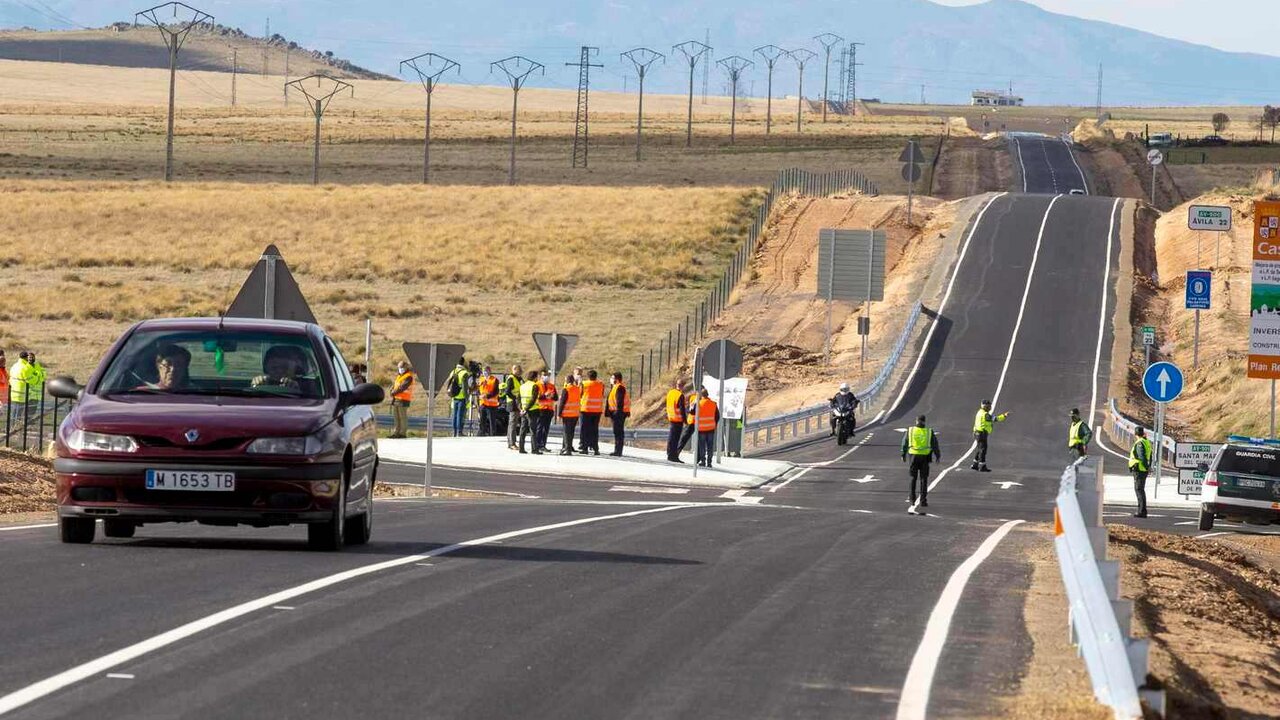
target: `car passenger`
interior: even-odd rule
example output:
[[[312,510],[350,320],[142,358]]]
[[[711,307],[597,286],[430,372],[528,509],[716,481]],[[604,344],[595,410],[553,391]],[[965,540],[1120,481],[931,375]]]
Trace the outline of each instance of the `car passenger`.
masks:
[[[295,392],[302,392],[301,382],[303,378],[299,377],[304,373],[307,362],[304,354],[299,348],[289,345],[277,345],[268,349],[263,358],[263,369],[265,374],[255,377],[251,382],[251,387],[276,387]]]

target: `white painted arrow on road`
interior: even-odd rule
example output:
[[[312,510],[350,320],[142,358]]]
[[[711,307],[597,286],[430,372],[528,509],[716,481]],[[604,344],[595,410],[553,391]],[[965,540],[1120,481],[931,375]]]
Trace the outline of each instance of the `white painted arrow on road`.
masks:
[[[1001,488],[1006,490],[1013,486],[1022,486],[1022,483],[1011,481],[993,481],[992,484],[1001,486]]]
[[[850,481],[859,483],[860,484],[864,484],[872,482],[877,482],[881,480],[869,474],[862,478],[850,478]]]

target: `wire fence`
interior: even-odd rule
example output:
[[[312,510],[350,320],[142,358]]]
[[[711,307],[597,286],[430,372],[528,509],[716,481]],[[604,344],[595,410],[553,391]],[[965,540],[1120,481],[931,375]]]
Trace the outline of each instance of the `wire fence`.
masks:
[[[775,202],[784,195],[791,194],[820,197],[849,192],[872,196],[880,194],[878,187],[859,171],[850,169],[823,173],[813,173],[793,168],[781,172],[767,191],[743,242],[705,299],[700,302],[652,348],[638,356],[637,363],[627,370],[628,384],[639,398],[657,382],[661,382],[662,374],[670,369],[700,341],[706,338],[709,330],[725,311],[732,293],[746,275],[766,228]]]
[[[7,394],[0,399],[0,428],[3,432],[3,447],[12,450],[42,454],[53,441],[58,426],[72,408],[72,401],[57,399],[47,393],[42,385],[37,393],[29,389],[16,400]]]

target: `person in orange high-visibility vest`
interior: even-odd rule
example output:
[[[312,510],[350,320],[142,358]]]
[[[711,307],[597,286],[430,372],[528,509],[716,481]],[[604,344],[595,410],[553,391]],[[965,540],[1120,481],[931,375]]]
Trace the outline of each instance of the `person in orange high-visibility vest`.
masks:
[[[582,388],[575,375],[569,374],[565,380],[565,385],[560,395],[557,412],[562,422],[563,430],[563,446],[560,452],[561,455],[572,455],[576,427],[581,413],[581,392]]]
[[[538,392],[538,432],[535,436],[538,440],[537,444],[539,451],[548,452],[547,444],[550,430],[555,413],[556,405],[558,398],[558,392],[553,379],[549,373],[544,371],[541,376]]]
[[[499,383],[490,366],[486,365],[476,383],[477,394],[480,402],[479,425],[479,436],[485,436],[497,435],[497,411],[501,401]]]
[[[619,458],[623,455],[625,423],[631,412],[631,399],[620,372],[614,372],[612,376],[612,386],[610,390],[606,407],[606,412],[612,421],[615,444],[615,450],[610,454]]]
[[[705,388],[701,388],[696,415],[696,426],[698,435],[696,453],[698,465],[711,468],[714,451],[716,431],[720,418],[719,409],[717,403],[709,398],[709,391]]]
[[[408,429],[408,410],[413,397],[415,380],[414,376],[406,362],[400,361],[397,366],[397,375],[391,391],[391,403],[394,422],[394,429],[391,438],[406,438]]]
[[[9,399],[9,373],[4,351],[0,348],[0,408],[4,408]],[[4,420],[3,415],[0,413],[0,423]]]
[[[587,379],[582,384],[580,407],[582,430],[583,454],[591,452],[599,456],[599,428],[605,405],[605,392],[603,383],[598,380],[598,374],[596,370],[592,369],[587,372]]]
[[[680,379],[676,379],[666,395],[665,400],[666,415],[669,425],[669,432],[667,444],[667,458],[669,462],[682,463],[679,457],[681,436],[686,426],[686,405],[685,394],[686,386]]]

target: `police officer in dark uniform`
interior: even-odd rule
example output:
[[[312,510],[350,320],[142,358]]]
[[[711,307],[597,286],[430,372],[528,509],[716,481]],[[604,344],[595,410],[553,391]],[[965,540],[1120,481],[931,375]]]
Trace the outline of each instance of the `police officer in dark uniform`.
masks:
[[[902,460],[906,463],[910,455],[910,469],[911,481],[908,513],[917,514],[917,497],[921,508],[928,507],[927,496],[931,461],[941,459],[941,455],[937,435],[926,423],[926,416],[920,414],[915,425],[907,429],[904,434],[901,449]]]

